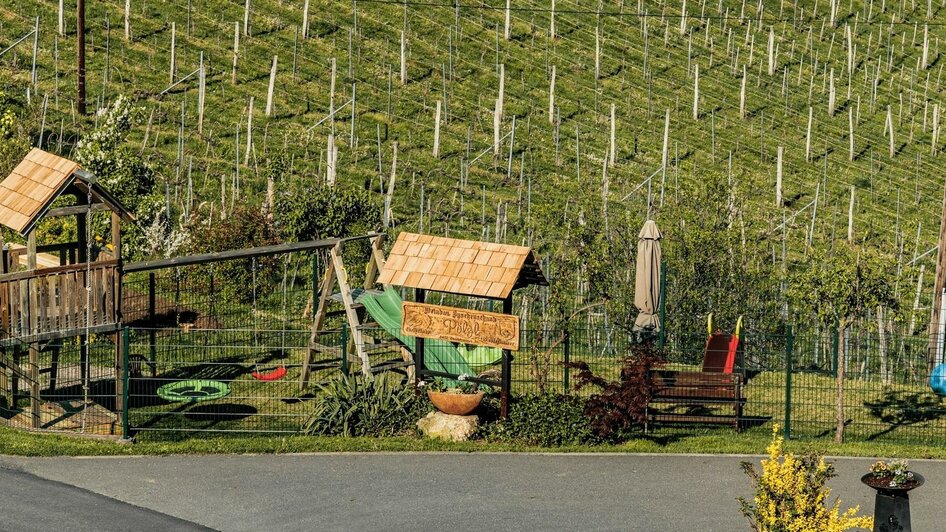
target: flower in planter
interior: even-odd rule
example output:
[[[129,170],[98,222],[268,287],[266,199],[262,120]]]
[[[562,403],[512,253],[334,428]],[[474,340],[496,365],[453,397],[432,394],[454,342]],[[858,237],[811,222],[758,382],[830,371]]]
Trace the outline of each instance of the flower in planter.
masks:
[[[894,488],[901,486],[914,480],[915,476],[914,473],[908,470],[908,462],[905,460],[892,460],[889,464],[882,460],[874,463],[870,468],[870,472],[873,477],[885,479],[889,477],[889,487]]]

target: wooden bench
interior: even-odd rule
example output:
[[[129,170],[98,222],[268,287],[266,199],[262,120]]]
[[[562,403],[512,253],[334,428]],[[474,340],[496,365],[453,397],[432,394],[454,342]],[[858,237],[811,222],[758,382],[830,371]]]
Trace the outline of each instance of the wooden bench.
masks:
[[[653,397],[647,406],[647,419],[645,423],[645,432],[649,423],[731,424],[738,432],[743,416],[743,410],[746,400],[742,393],[742,375],[733,373],[697,372],[685,372],[658,370],[650,374],[656,387]],[[731,412],[717,414],[701,413],[685,413],[665,412],[651,405],[698,406],[709,408],[729,408]]]

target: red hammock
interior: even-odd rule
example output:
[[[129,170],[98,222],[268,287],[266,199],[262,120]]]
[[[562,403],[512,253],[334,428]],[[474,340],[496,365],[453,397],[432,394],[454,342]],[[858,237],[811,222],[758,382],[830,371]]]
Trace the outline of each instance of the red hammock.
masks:
[[[253,378],[262,381],[273,381],[282,379],[287,373],[287,369],[283,366],[267,372],[260,372],[259,370],[255,371],[251,374]]]

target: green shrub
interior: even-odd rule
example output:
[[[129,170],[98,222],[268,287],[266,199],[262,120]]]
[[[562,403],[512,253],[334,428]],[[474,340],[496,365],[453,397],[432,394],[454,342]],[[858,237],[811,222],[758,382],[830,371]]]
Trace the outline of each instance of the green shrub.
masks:
[[[312,413],[303,425],[303,431],[308,434],[319,435],[339,435],[348,437],[367,436],[390,436],[412,432],[416,421],[430,408],[427,400],[410,386],[398,384],[382,376],[368,378],[352,375],[346,375],[337,380],[318,385],[319,397]]]
[[[514,442],[550,447],[591,443],[597,441],[584,414],[584,400],[577,397],[558,394],[545,394],[541,395],[526,395],[517,399],[510,407],[508,419],[482,425],[481,434],[486,440]]]

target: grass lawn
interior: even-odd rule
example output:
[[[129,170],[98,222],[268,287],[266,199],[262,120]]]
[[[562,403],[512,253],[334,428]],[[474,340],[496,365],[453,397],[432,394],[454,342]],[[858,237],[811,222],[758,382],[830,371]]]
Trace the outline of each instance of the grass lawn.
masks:
[[[26,456],[84,456],[249,453],[273,454],[310,452],[424,452],[435,451],[458,452],[573,452],[752,454],[763,454],[770,437],[768,430],[754,430],[737,434],[728,429],[680,432],[638,437],[619,445],[592,445],[551,448],[477,441],[454,443],[406,437],[384,438],[352,438],[296,436],[275,437],[213,436],[192,437],[178,441],[143,440],[132,444],[126,444],[48,434],[36,434],[0,427],[0,448],[4,454]],[[814,450],[835,456],[854,456],[946,459],[946,449],[939,447],[885,443],[848,443],[840,445],[824,442],[788,441],[786,448],[795,452]]]

